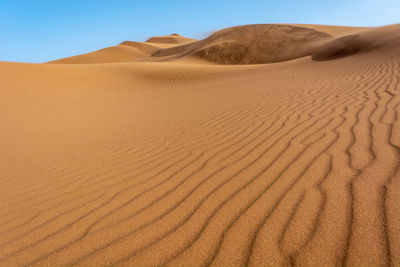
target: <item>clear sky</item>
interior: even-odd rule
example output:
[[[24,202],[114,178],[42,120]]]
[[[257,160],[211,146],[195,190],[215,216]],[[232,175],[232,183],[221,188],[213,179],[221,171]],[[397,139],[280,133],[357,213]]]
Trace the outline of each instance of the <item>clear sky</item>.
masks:
[[[152,36],[178,33],[189,37],[202,38],[212,31],[227,27],[236,25],[260,23],[301,23],[358,26],[377,26],[396,23],[400,23],[400,0],[205,0],[201,1],[189,0],[31,0],[0,0],[0,61],[37,62],[42,62],[88,52],[117,44],[125,40],[143,41]]]

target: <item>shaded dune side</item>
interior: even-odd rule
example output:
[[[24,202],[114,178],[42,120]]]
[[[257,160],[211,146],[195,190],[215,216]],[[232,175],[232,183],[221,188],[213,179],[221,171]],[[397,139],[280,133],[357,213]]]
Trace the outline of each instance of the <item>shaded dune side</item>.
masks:
[[[365,41],[361,39],[359,35],[346,35],[348,36],[341,37],[329,42],[321,47],[312,55],[312,59],[319,61],[324,60],[328,60],[347,56],[355,54],[359,52],[366,51],[370,48],[370,43]]]
[[[364,53],[379,49],[384,49],[389,52],[392,49],[399,49],[400,45],[400,25],[392,25],[389,26],[363,31],[356,34],[347,35],[337,38],[326,43],[317,49],[312,58],[318,61],[335,59],[338,58],[348,56],[359,53]]]
[[[255,25],[247,25],[228,28],[215,33],[203,40],[179,46],[156,51],[152,56],[155,57],[176,56],[173,58],[191,57],[203,59],[212,62],[222,64],[255,64],[279,62],[294,59],[312,54],[322,41],[332,38],[329,34],[307,28],[288,25],[261,24]]]

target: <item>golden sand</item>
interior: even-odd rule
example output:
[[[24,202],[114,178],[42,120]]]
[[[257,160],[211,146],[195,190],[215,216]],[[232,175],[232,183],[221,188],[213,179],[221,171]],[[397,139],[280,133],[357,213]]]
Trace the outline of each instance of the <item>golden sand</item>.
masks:
[[[45,266],[74,265],[87,266],[110,265],[153,266],[158,265],[185,266],[268,266],[272,265],[329,266],[345,265],[360,266],[400,265],[400,25],[369,29],[313,25],[253,25],[225,29],[199,41],[175,35],[152,38],[147,43],[129,42],[87,54],[43,64],[0,62],[0,248],[0,266],[30,265]]]

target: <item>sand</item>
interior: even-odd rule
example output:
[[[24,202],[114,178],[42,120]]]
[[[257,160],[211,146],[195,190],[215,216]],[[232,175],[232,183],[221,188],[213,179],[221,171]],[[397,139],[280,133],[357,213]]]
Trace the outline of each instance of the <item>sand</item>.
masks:
[[[0,266],[118,265],[131,266],[271,266],[288,265],[311,266],[365,266],[400,265],[400,77],[400,25],[395,25],[370,29],[314,25],[254,25],[218,31],[204,40],[195,40],[176,35],[152,38],[147,42],[129,42],[87,54],[43,64],[0,62],[0,146]],[[248,50],[237,60],[246,45]]]

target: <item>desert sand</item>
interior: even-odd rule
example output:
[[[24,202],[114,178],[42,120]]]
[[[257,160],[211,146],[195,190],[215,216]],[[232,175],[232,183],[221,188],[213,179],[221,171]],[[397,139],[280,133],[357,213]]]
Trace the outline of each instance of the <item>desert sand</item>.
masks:
[[[127,266],[271,266],[288,265],[311,266],[400,266],[400,25],[370,28],[311,25],[270,25],[239,26],[218,31],[203,40],[195,40],[175,34],[150,38],[147,42],[130,41],[94,52],[41,64],[0,62],[0,202],[0,266],[122,265]]]

